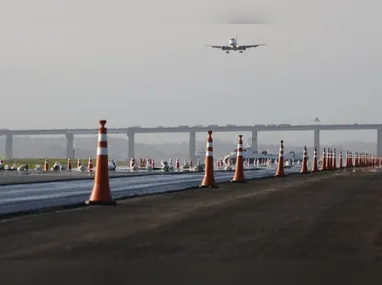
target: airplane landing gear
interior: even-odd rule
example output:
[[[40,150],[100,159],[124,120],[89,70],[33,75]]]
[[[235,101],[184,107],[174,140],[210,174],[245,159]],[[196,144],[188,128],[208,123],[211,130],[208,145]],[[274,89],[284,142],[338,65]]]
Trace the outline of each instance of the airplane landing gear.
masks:
[[[226,51],[226,54],[229,54],[229,51]]]
[[[239,53],[243,53],[243,51],[239,51]]]

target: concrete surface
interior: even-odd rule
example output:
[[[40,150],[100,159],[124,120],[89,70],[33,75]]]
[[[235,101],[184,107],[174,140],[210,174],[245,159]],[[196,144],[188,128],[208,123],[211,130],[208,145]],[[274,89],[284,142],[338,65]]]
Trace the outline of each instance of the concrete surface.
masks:
[[[0,171],[0,186],[9,185],[19,184],[42,183],[76,180],[90,180],[94,179],[95,173],[73,171],[69,173],[67,172],[60,172],[38,173],[24,173],[13,171]],[[141,171],[137,172],[123,171],[109,171],[109,178],[117,178],[134,176],[153,175],[170,175],[190,173],[196,173],[194,172],[167,172],[157,171],[149,172]]]
[[[374,283],[357,278],[366,271],[357,271],[346,265],[350,262],[379,262],[382,258],[382,173],[372,169],[365,172],[327,172],[251,181],[246,184],[226,184],[217,189],[201,189],[155,196],[142,197],[121,201],[116,207],[98,206],[18,217],[2,220],[0,228],[0,259],[94,261],[124,260],[123,264],[110,265],[113,278],[106,274],[106,264],[100,272],[92,266],[91,278],[82,271],[76,271],[87,280],[96,280],[92,284],[115,284],[110,280],[126,280],[126,284],[158,284],[163,281],[167,284],[243,284],[244,279],[253,280],[249,283],[278,277],[285,284],[297,284],[299,277],[305,276],[309,282],[300,284],[317,284],[317,272],[347,274],[343,279],[331,279],[324,284],[350,284],[349,280],[363,281],[367,284]],[[39,274],[28,280],[44,280],[56,272],[51,266],[39,267]],[[330,263],[334,269],[325,271]],[[349,277],[350,268],[353,276]],[[13,276],[14,280],[21,277]]]

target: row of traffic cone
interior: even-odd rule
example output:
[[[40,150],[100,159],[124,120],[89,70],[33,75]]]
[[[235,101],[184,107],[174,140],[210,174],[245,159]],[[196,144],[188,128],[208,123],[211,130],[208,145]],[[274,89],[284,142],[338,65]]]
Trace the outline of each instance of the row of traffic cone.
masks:
[[[354,164],[353,161],[353,153],[347,150],[346,154],[345,165],[343,165],[343,155],[341,150],[339,156],[339,164],[337,168],[337,164],[336,149],[330,149],[329,147],[327,153],[325,147],[321,159],[321,167],[320,171],[324,171],[342,169],[352,167],[366,167],[370,166],[375,167],[375,166],[382,167],[382,158],[380,157],[362,153],[363,154],[355,153]],[[307,165],[308,160],[307,149],[305,145],[304,150],[304,154],[302,166],[300,173],[309,173]],[[313,160],[313,164],[311,172],[317,172],[319,171],[318,167],[317,150],[315,147]]]
[[[87,167],[89,172],[92,172],[93,170],[93,164],[92,159],[90,156],[88,162],[88,167]],[[49,163],[47,158],[45,158],[44,165],[43,169],[44,169],[45,172],[48,172],[49,170]],[[68,158],[67,163],[67,171],[71,171],[72,169],[72,165],[71,158]],[[82,164],[79,158],[77,161],[77,168],[79,168]]]
[[[95,176],[93,188],[89,199],[85,204],[112,205],[116,205],[116,203],[112,198],[109,181],[108,154],[106,120],[101,120],[99,130],[97,152],[97,160]],[[202,182],[199,187],[204,188],[218,188],[214,175],[213,148],[212,130],[208,130],[208,135],[205,162],[205,173]],[[382,158],[371,156],[367,154],[360,154],[356,153],[356,159],[354,165],[352,163],[351,152],[347,152],[345,167],[370,166],[382,166]],[[243,156],[243,144],[242,135],[239,136],[237,151],[236,167],[234,175],[231,183],[246,183],[243,166],[244,161]],[[326,157],[326,149],[324,149],[321,171],[337,169],[336,162],[336,151],[328,148],[328,157]],[[281,141],[277,168],[275,175],[277,177],[284,177],[284,142]],[[309,173],[308,168],[308,155],[306,145],[304,148],[302,167],[300,173]],[[315,148],[313,162],[313,166],[311,172],[318,172],[317,157],[317,148]],[[342,163],[342,150],[340,156],[339,168],[343,168]]]

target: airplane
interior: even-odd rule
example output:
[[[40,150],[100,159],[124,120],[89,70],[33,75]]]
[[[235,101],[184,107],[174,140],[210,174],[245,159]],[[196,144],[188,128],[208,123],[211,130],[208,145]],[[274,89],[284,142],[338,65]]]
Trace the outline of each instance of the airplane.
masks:
[[[220,46],[210,45],[206,45],[204,46],[209,46],[213,48],[218,48],[223,50],[226,51],[226,52],[228,55],[230,51],[239,51],[239,53],[243,53],[247,48],[257,48],[258,46],[262,46],[266,44],[248,45],[238,45],[237,40],[237,35],[236,38],[231,38],[229,41],[229,45],[227,46]]]

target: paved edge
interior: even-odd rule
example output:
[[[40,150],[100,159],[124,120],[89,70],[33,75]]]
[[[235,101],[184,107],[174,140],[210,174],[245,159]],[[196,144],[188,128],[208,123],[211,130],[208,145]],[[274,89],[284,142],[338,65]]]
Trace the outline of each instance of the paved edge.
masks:
[[[95,179],[94,178],[94,171],[93,176],[88,177],[82,176],[72,177],[62,176],[58,176],[57,178],[46,176],[47,175],[51,175],[46,173],[41,173],[41,175],[32,175],[32,173],[23,174],[19,174],[19,177],[25,177],[30,175],[38,181],[18,181],[0,182],[0,186],[32,184],[50,183],[66,181],[91,180]],[[119,178],[132,177],[140,177],[148,175],[150,176],[163,175],[176,175],[196,173],[204,173],[204,171],[190,171],[168,172],[133,172],[125,171],[115,175],[113,175],[114,171],[109,172],[109,179]],[[251,169],[245,169],[244,172],[249,171],[262,170],[267,168],[255,168]],[[217,173],[224,172],[233,172],[236,170],[213,170]],[[48,178],[48,180],[40,180],[43,178]],[[17,173],[15,176],[6,176],[9,177],[17,177]],[[56,173],[50,173],[53,175]]]
[[[0,186],[18,185],[29,184],[35,184],[50,183],[67,181],[90,180],[94,180],[94,175],[90,177],[79,176],[77,177],[64,177],[66,176],[49,179],[51,178],[50,177],[44,175],[50,175],[48,174],[43,174],[41,175],[40,175],[32,176],[37,179],[37,181],[18,181],[12,182],[14,181],[6,182],[0,182]],[[130,173],[128,172],[126,173],[114,175],[109,175],[111,180],[112,179],[116,178],[135,177],[148,176],[163,175],[172,175],[194,173],[200,173],[198,172],[173,172],[169,173],[165,172],[159,173],[136,173],[132,172]],[[42,178],[48,178],[48,180],[42,180],[38,181]],[[28,174],[22,174],[19,176],[28,176]]]
[[[85,204],[85,200],[84,202],[53,207],[48,207],[23,211],[6,213],[4,214],[0,214],[0,220],[16,217],[31,215],[35,214],[51,212],[58,211],[74,209],[83,207],[87,207],[92,206]],[[192,190],[201,189],[197,186],[192,186],[185,188],[181,188],[174,190],[170,190],[165,192],[149,193],[131,195],[118,198],[114,199],[115,201],[128,200],[133,199],[137,197],[145,197],[159,195],[164,195],[177,192],[182,192]],[[299,173],[290,173],[285,175],[285,177],[277,177],[273,176],[259,177],[251,179],[247,179],[247,181],[263,180],[270,179],[282,179],[286,177],[293,176],[302,175]],[[232,182],[229,181],[225,182],[216,183],[219,185],[229,184]],[[342,171],[337,171],[340,172]],[[324,172],[327,173],[329,172]],[[333,173],[335,172],[330,172]]]

